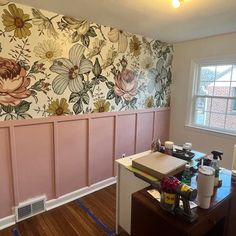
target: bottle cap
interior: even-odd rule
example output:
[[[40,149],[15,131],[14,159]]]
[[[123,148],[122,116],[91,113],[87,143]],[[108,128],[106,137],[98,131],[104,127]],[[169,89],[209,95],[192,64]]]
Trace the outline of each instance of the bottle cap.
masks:
[[[192,143],[187,142],[183,144],[183,149],[187,150],[191,150],[192,148]]]
[[[199,172],[200,173],[204,175],[206,175],[210,176],[215,174],[215,172],[214,168],[210,167],[211,166],[207,166],[201,165],[203,166],[200,166],[198,170]]]
[[[165,141],[165,148],[170,149],[172,149],[173,148],[174,142],[170,141]]]

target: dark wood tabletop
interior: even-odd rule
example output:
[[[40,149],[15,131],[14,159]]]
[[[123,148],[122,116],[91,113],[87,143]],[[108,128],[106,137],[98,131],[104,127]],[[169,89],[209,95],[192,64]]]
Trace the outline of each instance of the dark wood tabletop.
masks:
[[[220,177],[222,180],[222,186],[219,188],[215,188],[214,195],[213,195],[209,209],[202,209],[198,207],[194,208],[192,211],[198,215],[197,221],[191,223],[187,222],[178,216],[163,210],[160,206],[156,199],[152,198],[152,196],[147,193],[147,188],[137,192],[132,195],[132,217],[131,228],[132,236],[153,235],[176,235],[189,235],[193,236],[210,235],[232,235],[236,236],[236,201],[235,194],[236,186],[231,185],[231,175],[230,171],[223,169],[220,173]],[[193,176],[191,186],[196,189],[196,178]]]

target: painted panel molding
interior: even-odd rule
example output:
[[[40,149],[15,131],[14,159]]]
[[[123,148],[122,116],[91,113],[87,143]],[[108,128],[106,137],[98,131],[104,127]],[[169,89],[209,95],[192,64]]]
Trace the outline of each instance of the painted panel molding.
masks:
[[[155,137],[159,137],[163,140],[168,137],[168,130],[165,125],[166,133],[162,127],[157,128],[159,123],[164,125],[169,119],[169,108],[154,109],[118,112],[114,112],[98,113],[74,116],[49,117],[42,119],[31,119],[15,121],[0,122],[0,139],[1,143],[0,156],[0,205],[1,209],[0,214],[0,218],[9,217],[12,213],[12,208],[21,202],[34,197],[45,194],[48,200],[58,202],[56,199],[60,199],[74,191],[78,191],[115,176],[115,159],[120,157],[122,153],[130,155],[141,150],[149,149],[150,143],[154,134],[153,130],[155,130]]]
[[[157,40],[134,34],[125,31],[97,24],[89,21],[61,15],[19,4],[3,1],[6,4],[0,3],[0,68],[0,81],[2,85],[0,89],[0,120],[10,120],[36,118],[60,115],[73,115],[97,112],[112,112],[150,108],[168,107],[170,98],[171,68],[173,50],[172,45]]]

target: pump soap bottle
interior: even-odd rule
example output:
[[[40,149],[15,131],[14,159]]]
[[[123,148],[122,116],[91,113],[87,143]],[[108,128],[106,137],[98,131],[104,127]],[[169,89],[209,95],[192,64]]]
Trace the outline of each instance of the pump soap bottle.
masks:
[[[211,165],[215,170],[215,177],[214,186],[216,187],[220,187],[222,183],[221,182],[219,179],[219,161],[223,159],[222,158],[223,153],[220,151],[212,151],[213,159]]]

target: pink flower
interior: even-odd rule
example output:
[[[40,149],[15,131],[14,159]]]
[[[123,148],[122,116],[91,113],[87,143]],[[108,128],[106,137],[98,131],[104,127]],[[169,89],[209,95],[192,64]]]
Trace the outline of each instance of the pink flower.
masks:
[[[138,80],[133,71],[126,69],[125,69],[120,72],[114,77],[115,82],[114,91],[117,96],[122,96],[125,100],[129,101],[133,98],[132,97],[136,95],[137,93]]]
[[[24,99],[30,96],[31,95],[31,91],[27,89],[30,83],[30,78],[27,78],[25,69],[23,68],[13,60],[0,57],[0,104],[5,105],[16,105],[20,103],[22,99]]]

